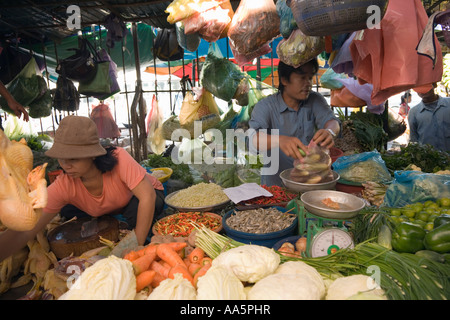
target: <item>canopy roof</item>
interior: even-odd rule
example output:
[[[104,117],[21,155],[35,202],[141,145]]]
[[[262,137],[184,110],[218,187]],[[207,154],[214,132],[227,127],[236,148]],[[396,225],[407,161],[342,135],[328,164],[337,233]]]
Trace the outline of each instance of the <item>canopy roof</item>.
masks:
[[[75,4],[80,8],[81,18],[81,27],[88,27],[102,24],[107,16],[114,14],[119,17],[125,22],[142,22],[154,27],[163,28],[171,28],[175,27],[167,22],[168,14],[164,11],[172,1],[165,1],[155,0],[151,1],[139,0],[105,0],[95,1],[81,0],[77,1],[69,0],[41,0],[37,1],[21,0],[0,0],[0,36],[14,38],[19,37],[27,40],[28,43],[52,40],[57,42],[66,37],[77,33],[67,27],[67,19],[73,12],[66,13],[68,6]],[[236,9],[240,1],[236,0],[229,0],[234,10]]]

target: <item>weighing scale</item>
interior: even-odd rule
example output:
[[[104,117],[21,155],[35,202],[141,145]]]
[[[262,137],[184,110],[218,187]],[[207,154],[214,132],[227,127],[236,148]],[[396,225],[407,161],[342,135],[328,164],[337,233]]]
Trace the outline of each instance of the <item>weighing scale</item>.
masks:
[[[312,213],[305,209],[304,203],[300,200],[296,199],[291,201],[287,207],[291,207],[295,206],[298,217],[299,225],[298,235],[306,235],[307,243],[306,255],[312,258],[324,256],[334,253],[339,250],[345,248],[354,248],[354,241],[346,226],[355,215],[350,215],[345,219],[334,219],[321,216],[316,213]]]

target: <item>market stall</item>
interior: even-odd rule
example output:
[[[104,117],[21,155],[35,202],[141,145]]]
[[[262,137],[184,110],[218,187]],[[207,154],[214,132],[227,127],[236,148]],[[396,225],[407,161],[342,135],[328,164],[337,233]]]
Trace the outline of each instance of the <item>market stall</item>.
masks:
[[[169,47],[153,47],[160,60],[183,60],[172,55],[177,50],[196,51],[200,38],[209,42],[208,51],[193,85],[183,77],[185,87],[179,112],[164,119],[155,94],[149,109],[146,105],[140,75],[137,26],[133,23],[135,66],[138,76],[131,110],[134,158],[164,186],[164,216],[155,221],[144,245],[139,245],[134,230],[127,230],[125,218],[120,213],[92,219],[55,219],[21,250],[0,262],[0,296],[18,292],[14,298],[40,300],[336,300],[447,300],[450,296],[450,154],[428,145],[410,143],[397,150],[386,150],[387,143],[406,132],[405,122],[394,115],[386,102],[389,96],[442,80],[443,50],[434,36],[436,61],[422,55],[408,64],[418,70],[391,74],[386,81],[383,71],[389,67],[388,55],[380,54],[387,44],[377,42],[393,18],[389,6],[400,5],[395,1],[373,1],[379,10],[380,28],[367,28],[367,6],[350,21],[332,21],[322,27],[302,16],[304,1],[262,1],[254,8],[246,0],[232,7],[230,2],[202,1],[203,6],[184,8],[189,0],[176,0],[164,6],[168,24],[176,27],[176,33],[166,32]],[[349,116],[339,114],[344,129],[332,151],[315,146],[289,169],[281,172],[282,187],[261,184],[261,171],[266,159],[245,150],[239,139],[226,142],[211,138],[229,129],[246,131],[252,110],[257,102],[278,90],[246,73],[245,65],[273,51],[284,64],[300,65],[319,55],[336,74],[323,79],[324,87],[330,89],[332,107],[359,108]],[[51,182],[49,172],[58,166],[31,149],[33,143],[0,133],[0,233],[7,229],[20,231],[32,229],[45,206],[46,188]],[[77,111],[77,94],[100,97],[101,101],[121,92],[117,85],[117,63],[106,51],[92,50],[97,55],[95,72],[84,69],[77,73],[70,57],[57,61],[56,71],[59,75],[56,91],[46,105],[71,114]],[[92,109],[103,138],[117,138],[121,134],[107,105],[102,103]],[[50,93],[37,74],[26,78],[27,84],[13,83],[22,89],[40,87],[41,96],[32,93],[24,103],[33,111],[32,103]],[[420,40],[428,18],[422,2],[410,0],[417,10],[417,36],[406,48]],[[235,60],[229,60],[215,43],[226,37]],[[91,81],[104,72],[106,89],[95,90]],[[216,98],[240,108],[223,113],[218,106]],[[352,8],[352,1],[343,1],[346,6],[333,8],[335,12]],[[273,48],[269,45],[280,35],[284,38]],[[80,50],[90,42],[83,39]],[[58,94],[74,95],[58,99]],[[362,82],[372,85],[361,89]],[[71,81],[80,82],[77,89]],[[37,142],[41,150],[47,147]]]

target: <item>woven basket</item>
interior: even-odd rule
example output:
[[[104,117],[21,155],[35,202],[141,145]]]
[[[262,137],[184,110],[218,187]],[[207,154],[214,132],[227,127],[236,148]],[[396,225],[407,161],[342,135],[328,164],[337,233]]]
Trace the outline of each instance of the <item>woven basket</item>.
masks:
[[[290,6],[294,17],[299,28],[305,35],[312,36],[323,36],[349,33],[367,28],[368,19],[372,16],[372,12],[367,13],[367,8],[372,5],[378,6],[381,11],[381,18],[383,18],[388,5],[388,0],[291,0],[286,3]]]

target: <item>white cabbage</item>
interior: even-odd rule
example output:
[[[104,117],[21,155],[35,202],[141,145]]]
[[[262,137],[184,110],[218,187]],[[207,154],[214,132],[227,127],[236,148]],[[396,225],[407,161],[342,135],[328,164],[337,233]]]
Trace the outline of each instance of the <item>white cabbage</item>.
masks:
[[[176,273],[173,279],[166,279],[161,282],[150,294],[147,300],[195,300],[197,297],[197,292],[192,284],[181,275],[181,273]]]
[[[326,300],[344,300],[356,295],[360,293],[365,293],[375,295],[382,297],[385,295],[384,290],[379,287],[372,278],[366,275],[361,274],[359,275],[355,275],[344,277],[339,278],[333,281],[333,283],[329,286],[326,297]]]
[[[217,256],[212,263],[213,266],[222,266],[233,272],[240,281],[254,283],[272,273],[276,270],[280,263],[280,257],[273,249],[257,245],[243,245],[226,251]]]
[[[58,300],[133,300],[136,295],[136,279],[134,273],[132,264],[130,261],[113,256],[110,256],[98,261],[84,271],[76,280],[67,292],[62,295]]]
[[[216,266],[212,265],[206,274],[198,278],[197,287],[197,300],[246,300],[246,295],[242,282],[229,270],[222,266]]]
[[[319,291],[321,300],[324,297],[326,292],[325,284],[321,276],[317,270],[313,267],[301,261],[289,261],[282,264],[275,270],[275,274],[303,274],[311,278],[315,283]]]
[[[247,295],[247,300],[320,300],[321,296],[321,292],[315,281],[305,274],[272,274],[258,281],[249,291]]]

